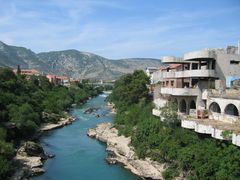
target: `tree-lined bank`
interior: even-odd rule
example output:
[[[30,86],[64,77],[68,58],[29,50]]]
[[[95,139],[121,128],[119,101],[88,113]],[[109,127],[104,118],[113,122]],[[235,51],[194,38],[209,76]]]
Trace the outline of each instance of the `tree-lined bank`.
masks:
[[[31,139],[43,122],[44,123],[51,122],[56,123],[60,118],[65,116],[64,110],[65,111],[70,108],[72,104],[82,103],[90,97],[95,96],[101,92],[102,88],[95,88],[91,85],[84,83],[74,84],[69,88],[61,86],[56,86],[50,83],[46,77],[42,76],[35,76],[27,77],[22,75],[14,74],[11,69],[1,68],[0,71],[0,179],[6,179],[13,174],[16,164],[13,163],[12,159],[15,154],[15,149],[21,141]],[[47,113],[50,116],[43,116]]]
[[[162,110],[162,116],[166,118],[165,122],[161,122],[158,118],[153,116],[151,112],[152,108],[152,103],[149,101],[148,90],[145,85],[149,82],[143,71],[136,71],[132,74],[121,77],[116,83],[112,93],[109,97],[108,100],[114,103],[117,109],[117,114],[114,123],[120,134],[131,137],[131,143],[134,147],[139,158],[143,158],[148,157],[161,163],[167,163],[168,167],[163,173],[164,179],[172,179],[180,175],[180,174],[189,179],[238,179],[240,176],[240,163],[239,159],[240,155],[240,150],[239,148],[224,141],[217,140],[193,132],[180,127],[177,118],[176,108],[174,104],[170,104]]]

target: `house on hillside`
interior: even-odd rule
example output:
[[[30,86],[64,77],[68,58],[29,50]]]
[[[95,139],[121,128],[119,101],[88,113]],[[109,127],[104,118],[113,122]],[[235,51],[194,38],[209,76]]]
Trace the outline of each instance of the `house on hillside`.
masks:
[[[23,75],[30,76],[34,76],[32,75],[38,76],[42,74],[38,71],[34,69],[20,69],[20,73]],[[13,69],[13,71],[16,75],[18,71],[17,69]]]
[[[49,82],[50,82],[57,85],[61,85],[69,87],[70,85],[70,78],[66,76],[58,76],[51,74],[46,75],[47,79],[48,77]]]

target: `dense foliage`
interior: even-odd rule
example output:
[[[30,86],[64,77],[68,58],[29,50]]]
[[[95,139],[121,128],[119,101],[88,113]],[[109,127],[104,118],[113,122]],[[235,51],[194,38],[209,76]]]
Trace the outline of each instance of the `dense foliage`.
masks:
[[[91,85],[87,83],[81,84],[74,84],[69,88],[61,86],[56,86],[50,83],[46,77],[42,76],[38,76],[26,77],[18,74],[16,75],[9,69],[3,68],[5,69],[0,69],[0,179],[6,179],[11,172],[12,166],[11,161],[10,161],[14,154],[14,147],[19,141],[30,137],[34,134],[41,123],[51,121],[57,121],[60,117],[64,115],[63,111],[68,109],[73,103],[80,103],[92,96],[99,94],[102,90],[101,88],[95,88]],[[43,118],[43,112],[50,114],[52,118]]]
[[[117,107],[121,107],[121,111],[118,110],[115,120],[115,124],[121,134],[132,137],[132,144],[135,148],[136,152],[140,158],[149,157],[159,162],[168,164],[168,167],[163,174],[165,179],[170,179],[182,173],[190,179],[239,179],[240,175],[240,149],[230,143],[223,141],[213,139],[207,136],[201,135],[189,130],[179,127],[176,110],[174,104],[170,104],[166,107],[162,109],[162,115],[164,118],[164,122],[160,121],[160,119],[152,115],[151,111],[152,107],[151,103],[140,100],[143,98],[141,93],[137,94],[136,97],[127,101],[123,98],[127,93],[124,91],[119,91],[119,89],[129,89],[130,96],[142,88],[142,84],[134,84],[137,86],[127,83],[123,83],[128,79],[136,79],[131,83],[138,82],[135,75],[128,75],[127,78],[123,77],[117,82],[118,88],[114,89],[110,99],[112,102],[117,104]],[[136,87],[134,89],[120,86],[128,86],[128,85]]]
[[[113,92],[108,98],[109,101],[113,101],[118,109],[120,109],[128,107],[129,105],[138,103],[140,101],[146,101],[148,97],[148,89],[146,85],[147,84],[149,83],[149,79],[145,74],[143,71],[136,71],[132,74],[128,74],[124,76],[123,76],[118,80],[115,83],[113,90]]]

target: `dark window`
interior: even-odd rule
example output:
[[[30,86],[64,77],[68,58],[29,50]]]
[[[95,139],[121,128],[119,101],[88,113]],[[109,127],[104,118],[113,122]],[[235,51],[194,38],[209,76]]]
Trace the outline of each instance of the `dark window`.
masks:
[[[215,102],[213,102],[212,104],[211,102],[210,108],[209,106],[210,111],[218,113],[221,113],[221,110],[219,105]]]
[[[238,110],[236,106],[232,104],[228,104],[225,109],[225,114],[236,116],[239,116],[239,114]]]
[[[180,112],[185,113],[187,112],[186,103],[186,101],[184,99],[180,101]]]
[[[198,63],[193,63],[192,65],[192,69],[198,69]]]
[[[192,100],[190,104],[190,109],[196,109],[196,104],[194,100]]]
[[[210,68],[215,69],[215,61],[212,61],[212,67]]]
[[[236,65],[240,63],[239,61],[234,60],[230,60],[230,64],[236,64]]]

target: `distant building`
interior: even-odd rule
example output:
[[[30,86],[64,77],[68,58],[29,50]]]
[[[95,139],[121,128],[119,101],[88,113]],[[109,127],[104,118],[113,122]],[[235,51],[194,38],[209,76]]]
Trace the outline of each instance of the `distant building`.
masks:
[[[50,82],[57,85],[61,85],[69,87],[70,85],[70,78],[66,76],[58,76],[50,74],[46,75],[47,79],[48,77],[49,82]]]
[[[61,84],[61,85],[69,87],[70,85],[70,78],[66,76],[57,76],[57,80],[59,80]]]
[[[152,76],[153,72],[157,71],[158,70],[160,69],[157,67],[147,67],[145,70],[146,73],[149,78],[150,76],[150,81],[152,85],[153,81],[153,77]]]
[[[79,78],[74,79],[76,78],[70,78],[70,83],[80,83],[81,81],[81,79]]]
[[[36,75],[34,76],[38,76],[42,74],[38,71],[34,69],[21,69],[20,72],[22,75],[31,76]],[[16,69],[15,69],[13,71],[16,75],[18,70]]]
[[[232,85],[238,84],[240,75],[240,56],[237,52],[236,47],[230,46],[226,49],[206,49],[187,53],[182,57],[166,56],[162,57],[162,62],[168,66],[152,73],[152,82],[155,86],[154,91],[154,101],[155,107],[153,110],[153,114],[157,116],[161,116],[161,107],[170,102],[174,102],[177,104],[179,116],[181,117],[182,123],[182,127],[193,129],[200,133],[210,134],[214,137],[219,139],[223,138],[219,133],[227,129],[234,131],[236,128],[240,128],[240,89],[231,89]],[[233,143],[240,146],[240,134],[234,134],[233,137],[235,138]],[[222,125],[221,128],[216,129],[216,123]],[[228,80],[228,77],[235,77],[234,79]],[[239,126],[232,125],[237,123]],[[218,134],[213,133],[218,132]]]

